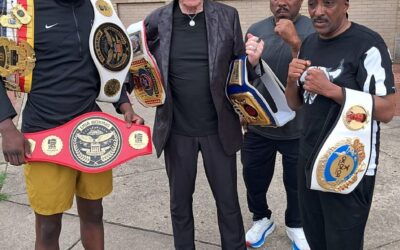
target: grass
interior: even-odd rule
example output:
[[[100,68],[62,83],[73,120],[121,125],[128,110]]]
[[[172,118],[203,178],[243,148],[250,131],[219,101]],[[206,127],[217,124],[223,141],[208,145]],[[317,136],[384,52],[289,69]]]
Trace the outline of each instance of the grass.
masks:
[[[4,173],[0,173],[0,202],[4,200],[7,200],[8,196],[5,194],[1,193],[1,190],[6,178],[6,173],[2,172]]]

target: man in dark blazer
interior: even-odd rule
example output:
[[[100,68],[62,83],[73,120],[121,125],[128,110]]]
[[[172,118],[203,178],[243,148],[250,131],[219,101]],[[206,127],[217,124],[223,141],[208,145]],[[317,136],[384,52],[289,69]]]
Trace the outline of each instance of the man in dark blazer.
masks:
[[[150,51],[155,57],[163,79],[166,96],[165,104],[157,108],[153,136],[153,141],[159,158],[163,150],[170,187],[170,205],[175,245],[176,249],[195,249],[194,240],[194,224],[192,206],[192,197],[195,187],[198,154],[201,150],[207,177],[216,201],[222,249],[246,249],[242,218],[237,195],[237,177],[236,152],[241,148],[242,138],[240,122],[225,94],[225,86],[230,63],[235,57],[246,54],[237,10],[226,5],[209,0],[177,0],[152,12],[145,20],[147,40]],[[263,48],[263,42],[259,42],[255,36],[248,40],[248,64],[256,67]]]

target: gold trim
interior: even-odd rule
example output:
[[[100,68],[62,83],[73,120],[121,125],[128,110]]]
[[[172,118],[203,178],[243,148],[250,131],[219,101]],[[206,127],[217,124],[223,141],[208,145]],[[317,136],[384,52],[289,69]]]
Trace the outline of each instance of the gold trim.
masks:
[[[9,28],[18,29],[22,27],[22,23],[17,19],[13,16],[9,15],[2,15],[0,18],[0,22],[1,26]]]
[[[233,106],[237,113],[239,113],[241,117],[245,119],[248,124],[255,125],[270,126],[271,124],[271,120],[267,114],[257,101],[254,98],[250,93],[246,92],[242,93],[240,93],[228,95],[230,99],[233,104]],[[253,116],[246,111],[245,106],[246,105],[247,105],[252,108],[257,112],[256,116]]]
[[[370,115],[369,113],[363,106],[359,105],[355,105],[351,107],[350,107],[348,111],[343,115],[343,121],[346,127],[351,130],[354,131],[360,130],[364,128],[370,121]]]
[[[322,188],[336,192],[340,192],[346,189],[358,180],[358,174],[366,169],[366,164],[363,162],[366,156],[364,146],[359,138],[347,138],[338,142],[332,147],[328,149],[326,153],[322,156],[318,162],[317,167],[317,182]],[[351,152],[358,156],[358,166],[354,166],[354,164],[350,170],[349,162],[353,162],[352,161],[349,156],[345,154],[341,155],[341,158],[338,157],[331,166],[330,172],[334,171],[336,174],[336,181],[332,182],[327,182],[324,177],[324,174],[326,167],[327,162],[333,153],[339,154],[335,152],[340,146],[348,145],[353,152]],[[344,180],[344,177],[348,175],[354,168],[356,168],[352,176],[348,180]]]
[[[242,60],[238,59],[233,62],[234,64],[232,70],[230,79],[228,85],[237,85],[242,86],[242,79],[243,75],[242,68]]]
[[[103,0],[97,0],[95,6],[96,4],[96,9],[103,15],[109,17],[111,17],[113,13],[113,9],[111,5],[107,2]]]
[[[134,94],[138,100],[141,104],[147,107],[152,107],[162,105],[165,98],[165,93],[160,76],[156,71],[156,68],[151,65],[145,58],[142,58],[138,60],[133,60],[130,69],[132,76],[132,80],[134,84]]]
[[[78,164],[91,168],[100,168],[110,163],[116,159],[121,152],[122,144],[122,139],[121,134],[117,126],[111,121],[106,118],[100,117],[89,117],[75,125],[71,133],[69,145],[72,157]]]
[[[59,154],[62,150],[63,148],[63,144],[62,140],[58,137],[54,135],[53,135],[46,137],[42,142],[41,148],[42,148],[43,153],[49,156],[55,156]]]
[[[131,56],[131,52],[130,41],[128,37],[125,33],[123,29],[117,25],[113,23],[106,22],[97,27],[93,37],[93,47],[95,55],[100,64],[105,67],[105,68],[114,72],[123,70],[128,66]]]
[[[32,18],[24,8],[22,5],[18,4],[15,4],[11,11],[14,16],[17,20],[23,24],[27,24],[31,22]]]
[[[128,140],[131,147],[138,150],[143,149],[147,146],[149,142],[149,138],[147,134],[145,132],[141,131],[134,131],[129,135],[129,139]]]
[[[109,79],[104,86],[104,92],[106,96],[111,97],[116,95],[120,91],[121,87],[121,86],[120,82],[116,79]]]
[[[11,75],[15,73],[18,73],[22,75],[26,75],[32,72],[32,71],[35,66],[35,53],[33,49],[26,41],[22,41],[18,44],[14,41],[4,37],[0,37],[0,76],[6,77]]]

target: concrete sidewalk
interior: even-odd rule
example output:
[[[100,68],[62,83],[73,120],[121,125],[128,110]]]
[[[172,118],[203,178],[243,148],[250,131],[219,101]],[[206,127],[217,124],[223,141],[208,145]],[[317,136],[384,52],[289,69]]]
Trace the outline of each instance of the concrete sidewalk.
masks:
[[[114,192],[104,199],[105,241],[106,249],[124,250],[137,249],[145,249],[158,250],[173,249],[173,240],[169,209],[169,192],[167,179],[162,158],[158,159],[154,155],[137,158],[114,170]],[[400,249],[400,195],[400,186],[398,182],[400,175],[398,168],[400,164],[400,117],[396,117],[390,124],[382,126],[382,130],[380,164],[377,179],[373,205],[365,236],[365,249]],[[0,172],[7,172],[6,182],[1,191],[9,195],[9,200],[0,202],[0,249],[34,249],[34,215],[28,204],[21,167],[7,166],[2,158],[0,161]],[[194,199],[194,212],[196,228],[197,249],[204,250],[220,249],[219,233],[217,223],[215,204],[205,176],[201,158],[200,157],[198,174]],[[276,231],[268,238],[267,243],[260,249],[290,249],[290,243],[285,233],[284,214],[286,203],[282,180],[282,170],[279,156],[276,171],[269,193],[268,197],[277,225]],[[83,249],[80,241],[79,230],[79,221],[75,206],[64,215],[62,232],[60,240],[62,249]],[[251,215],[248,211],[243,180],[241,174],[242,168],[238,155],[238,185],[240,200],[246,230],[251,226]],[[153,126],[154,109],[145,109],[136,103],[135,110],[146,118],[147,125]],[[112,105],[105,105],[105,111],[114,113]]]

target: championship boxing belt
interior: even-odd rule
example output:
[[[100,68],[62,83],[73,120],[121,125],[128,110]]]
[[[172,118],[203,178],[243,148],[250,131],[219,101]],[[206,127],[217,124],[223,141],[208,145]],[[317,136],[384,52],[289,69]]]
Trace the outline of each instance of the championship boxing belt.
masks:
[[[34,0],[1,0],[0,21],[0,76],[6,89],[11,91],[24,92],[29,93],[31,89],[32,79],[32,70],[34,69],[36,60],[35,53],[33,48],[34,44],[34,20],[33,16],[34,12]]]
[[[128,27],[128,32],[132,45],[133,55],[133,59],[130,70],[134,87],[134,94],[139,102],[146,107],[155,107],[163,104],[165,100],[165,92],[164,90],[160,72],[155,59],[151,54],[147,46],[146,31],[143,21],[133,24]]]
[[[250,125],[256,125],[276,127],[280,127],[284,125],[295,117],[295,112],[290,109],[287,103],[284,93],[284,88],[279,80],[266,63],[262,60],[262,66],[266,72],[260,78],[265,88],[262,94],[254,87],[249,83],[246,62],[247,57],[242,57],[233,61],[230,66],[230,72],[227,79],[226,94],[237,113]]]
[[[123,83],[128,73],[132,58],[132,48],[127,34],[123,25],[109,0],[91,0],[94,11],[94,20],[89,40],[89,46],[91,54],[100,76],[101,86],[100,92],[97,98],[98,101],[109,102],[116,102],[119,100]]]
[[[312,172],[310,189],[343,194],[348,194],[354,190],[365,174],[369,165],[371,155],[372,143],[372,114],[374,106],[373,96],[367,93],[346,88],[343,89],[345,100],[335,124],[324,140],[316,155],[312,164]]]
[[[90,112],[78,117],[63,125],[52,129],[34,133],[25,133],[24,135],[30,143],[31,147],[31,157],[26,159],[29,162],[50,162],[70,167],[83,172],[94,173],[102,172],[115,167],[135,157],[152,153],[152,149],[150,131],[149,127],[141,125],[133,125],[128,129],[125,122],[112,116],[102,112]]]

